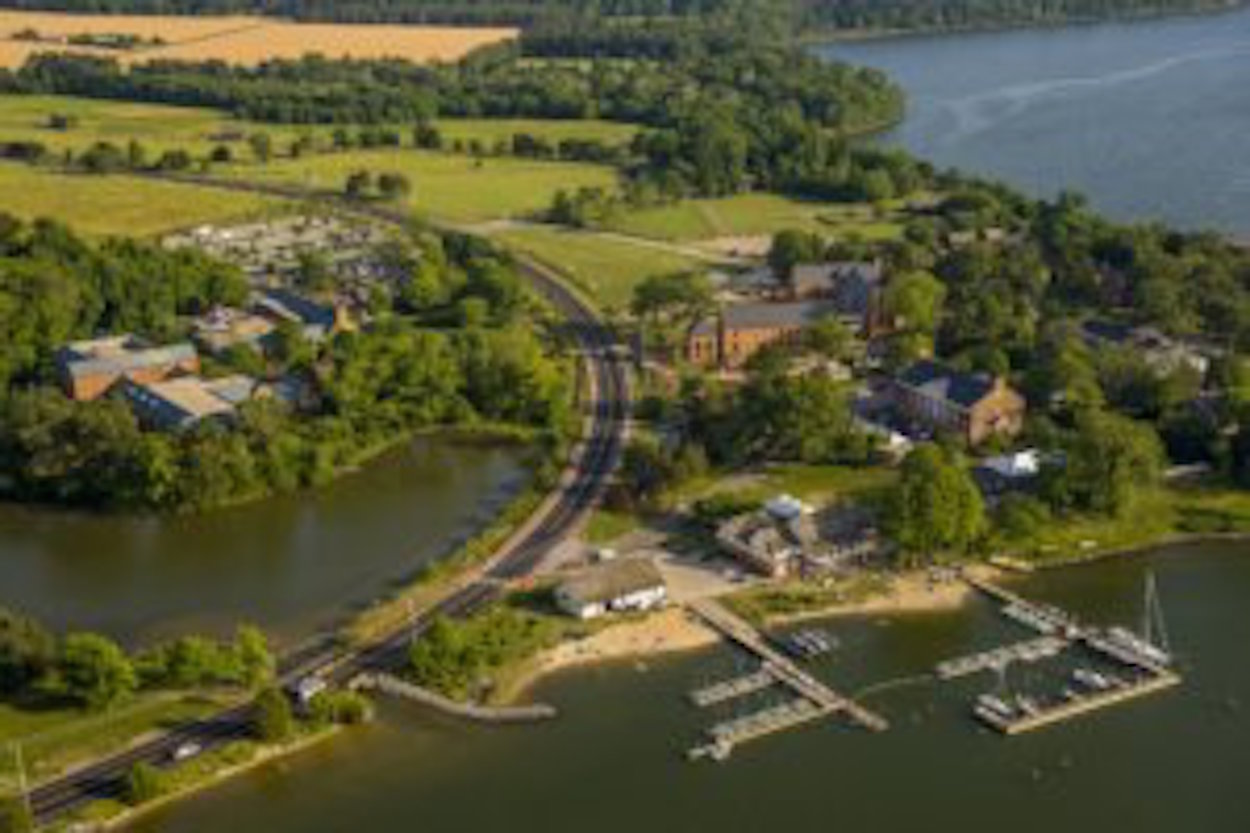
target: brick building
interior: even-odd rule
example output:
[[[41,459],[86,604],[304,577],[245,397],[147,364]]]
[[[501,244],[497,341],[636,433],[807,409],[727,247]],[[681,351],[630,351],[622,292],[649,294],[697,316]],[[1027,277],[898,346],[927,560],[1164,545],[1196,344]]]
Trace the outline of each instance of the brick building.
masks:
[[[198,372],[200,366],[198,355],[192,345],[183,343],[159,347],[149,347],[129,334],[98,339],[74,342],[62,348],[56,358],[58,374],[65,394],[78,401],[93,400],[103,395],[119,380],[125,378],[141,384],[157,382],[175,375]]]
[[[686,342],[686,359],[692,364],[703,367],[739,368],[760,349],[773,344],[796,344],[805,329],[822,318],[834,314],[836,308],[830,300],[810,300],[784,303],[755,302],[729,305],[717,315],[704,320],[693,328]]]
[[[905,369],[889,383],[888,392],[892,405],[904,419],[933,433],[948,433],[958,435],[971,445],[976,445],[995,435],[1011,437],[1022,431],[1026,408],[1025,400],[1000,377],[957,372],[931,361],[920,361]]]

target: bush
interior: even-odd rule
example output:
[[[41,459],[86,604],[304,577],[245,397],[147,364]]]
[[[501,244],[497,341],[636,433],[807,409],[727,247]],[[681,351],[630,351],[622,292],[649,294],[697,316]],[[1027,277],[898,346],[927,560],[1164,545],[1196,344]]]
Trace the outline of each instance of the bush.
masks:
[[[287,740],[293,735],[295,726],[289,701],[281,691],[276,688],[268,688],[261,692],[255,699],[253,703],[252,726],[254,735],[260,740],[267,743],[279,743]]]
[[[0,797],[0,833],[27,833],[34,830],[34,824],[26,802],[17,796]]]
[[[141,762],[134,765],[127,776],[125,786],[125,801],[132,806],[138,806],[153,800],[159,797],[166,792],[166,778],[164,774],[151,764]]]
[[[355,691],[333,691],[322,693],[313,699],[311,706],[313,721],[319,724],[359,725],[368,721],[372,715],[372,707],[368,699]]]

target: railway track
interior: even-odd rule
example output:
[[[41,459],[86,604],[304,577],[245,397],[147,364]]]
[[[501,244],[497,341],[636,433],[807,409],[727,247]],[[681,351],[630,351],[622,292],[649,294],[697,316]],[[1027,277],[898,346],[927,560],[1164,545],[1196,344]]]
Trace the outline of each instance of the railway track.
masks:
[[[626,372],[612,353],[613,338],[592,309],[559,280],[551,270],[528,258],[517,258],[523,276],[563,315],[590,371],[589,429],[560,484],[523,526],[470,581],[453,590],[412,621],[385,638],[346,653],[331,638],[314,642],[283,656],[279,663],[279,683],[288,684],[311,674],[320,674],[341,685],[362,672],[389,668],[402,661],[408,647],[439,617],[465,618],[501,597],[509,583],[532,575],[553,548],[574,533],[600,497],[620,457],[630,400]],[[249,706],[243,705],[186,725],[33,789],[28,798],[37,821],[41,826],[94,801],[121,797],[127,775],[137,763],[168,766],[179,748],[190,743],[209,751],[250,734]],[[329,198],[292,187],[259,185],[194,178],[194,184],[303,200]],[[410,220],[404,213],[381,206],[349,204],[334,199],[336,208],[405,227]]]

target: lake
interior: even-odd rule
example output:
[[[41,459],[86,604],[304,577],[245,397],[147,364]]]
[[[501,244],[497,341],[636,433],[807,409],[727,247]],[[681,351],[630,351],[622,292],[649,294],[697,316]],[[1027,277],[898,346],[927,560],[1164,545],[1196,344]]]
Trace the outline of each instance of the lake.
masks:
[[[903,124],[885,138],[935,163],[1000,178],[1039,196],[1052,196],[1065,187],[1085,192],[1096,206],[1119,219],[1160,219],[1184,228],[1217,228],[1250,240],[1250,62],[1250,9],[1224,15],[1025,31],[902,38],[816,47],[820,53],[885,70],[908,91],[909,113]]]
[[[98,629],[131,643],[173,633],[230,631],[241,620],[258,624],[280,640],[292,641],[381,595],[394,581],[406,577],[492,521],[505,504],[523,488],[529,478],[516,447],[456,444],[430,436],[406,444],[320,490],[281,496],[233,508],[189,516],[99,515],[0,503],[0,602],[58,628]]]
[[[963,830],[1038,833],[1132,830],[1136,833],[1243,833],[1250,828],[1250,662],[1250,546],[1210,544],[1180,547],[1029,578],[1016,589],[1104,622],[1135,622],[1141,611],[1145,571],[1153,569],[1185,683],[1179,688],[1028,736],[1006,739],[978,727],[968,714],[971,698],[994,687],[992,675],[946,685],[914,679],[943,658],[1026,636],[979,599],[955,612],[831,622],[843,646],[814,672],[850,693],[885,680],[897,684],[865,699],[893,723],[888,733],[873,735],[832,721],[749,744],[724,764],[686,762],[684,752],[713,717],[686,704],[686,690],[742,667],[727,648],[639,664],[623,663],[565,673],[542,686],[535,696],[560,706],[562,717],[541,727],[488,729],[456,723],[408,706],[388,704],[375,724],[143,818],[132,828],[143,833],[198,833],[229,828],[233,833],[338,833],[345,830],[420,830],[432,833],[484,833],[501,830],[636,833],[640,830],[751,833],[768,830],[820,833],[841,828],[890,833]]]

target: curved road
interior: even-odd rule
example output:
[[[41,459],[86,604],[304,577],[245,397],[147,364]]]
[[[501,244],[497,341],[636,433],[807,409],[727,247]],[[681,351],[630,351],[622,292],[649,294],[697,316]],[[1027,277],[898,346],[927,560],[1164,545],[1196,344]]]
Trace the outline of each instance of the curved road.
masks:
[[[562,314],[590,369],[589,428],[558,486],[528,520],[483,567],[477,569],[466,582],[402,628],[379,641],[346,653],[328,638],[280,658],[279,682],[285,685],[315,673],[340,684],[365,671],[391,667],[401,661],[407,648],[439,616],[465,617],[500,597],[508,583],[531,575],[551,550],[574,533],[601,495],[620,457],[630,400],[626,373],[611,351],[615,340],[588,305],[568,289],[551,270],[524,257],[517,264],[524,277]],[[250,735],[249,706],[243,704],[210,718],[171,730],[161,736],[35,788],[30,794],[32,809],[41,826],[98,799],[117,798],[132,767],[141,762],[167,767],[178,747],[191,742],[207,750]],[[194,184],[300,199],[319,196],[298,188],[194,179]],[[405,227],[411,221],[406,213],[374,205],[351,205],[336,201],[337,208]]]

